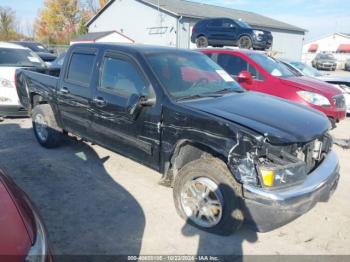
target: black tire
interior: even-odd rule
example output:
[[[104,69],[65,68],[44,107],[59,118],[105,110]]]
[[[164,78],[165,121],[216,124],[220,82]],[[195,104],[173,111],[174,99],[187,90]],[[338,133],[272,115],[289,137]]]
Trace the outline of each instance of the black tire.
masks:
[[[252,49],[253,47],[252,41],[250,37],[248,36],[241,36],[238,41],[238,47],[244,49]]]
[[[241,200],[242,192],[241,185],[236,181],[224,162],[211,156],[208,155],[197,160],[195,160],[185,165],[179,172],[174,182],[173,195],[175,206],[178,214],[190,224],[203,230],[212,233],[222,235],[229,235],[239,229],[243,222],[244,218],[241,206]],[[217,185],[217,190],[214,191],[220,193],[223,198],[223,204],[220,213],[216,214],[219,218],[217,223],[209,227],[201,225],[194,220],[185,211],[191,210],[184,206],[184,192],[193,192],[191,191],[186,191],[188,183],[194,183],[194,182],[203,179],[213,182]],[[210,209],[211,214],[213,215],[213,209]],[[205,217],[205,215],[201,215],[201,219]],[[208,202],[206,199],[204,205]]]
[[[205,36],[201,36],[196,39],[196,44],[197,48],[204,48],[208,47],[209,43],[208,44],[208,40]]]
[[[61,143],[63,138],[63,131],[58,125],[52,109],[49,104],[44,104],[35,106],[32,112],[32,120],[33,128],[35,136],[38,141],[40,145],[46,148],[54,148],[58,147]],[[43,134],[46,130],[46,135]]]

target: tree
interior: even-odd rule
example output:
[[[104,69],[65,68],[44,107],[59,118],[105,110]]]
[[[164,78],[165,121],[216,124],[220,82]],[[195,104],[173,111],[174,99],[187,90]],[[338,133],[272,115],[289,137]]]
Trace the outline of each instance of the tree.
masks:
[[[22,37],[21,36],[20,34],[19,34],[17,29],[18,25],[15,13],[11,8],[8,8],[0,7],[0,40],[7,41],[12,40],[16,40]]]
[[[101,8],[102,8],[110,1],[108,0],[99,0],[100,9]]]
[[[37,39],[46,43],[55,44],[67,44],[71,41],[69,40],[76,35],[77,30],[80,19],[80,13],[79,9],[78,0],[45,0],[44,4],[44,8],[40,11],[39,16],[35,24],[35,31]]]

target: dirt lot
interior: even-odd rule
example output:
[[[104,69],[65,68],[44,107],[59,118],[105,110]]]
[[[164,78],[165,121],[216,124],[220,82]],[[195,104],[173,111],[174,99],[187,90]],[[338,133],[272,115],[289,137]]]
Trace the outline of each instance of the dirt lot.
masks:
[[[282,228],[266,233],[257,233],[246,228],[229,237],[221,237],[205,233],[185,224],[178,216],[173,205],[171,189],[156,185],[161,175],[117,154],[97,146],[71,140],[59,149],[49,150],[40,147],[33,136],[30,119],[8,119],[0,124],[0,164],[29,195],[38,207],[47,226],[55,254],[116,254],[133,255],[162,254],[166,255],[201,254],[219,255],[234,254],[350,254],[350,210],[349,206],[350,192],[350,152],[336,147],[341,163],[341,178],[338,188],[329,203],[322,203],[303,216]],[[350,120],[348,117],[333,133],[337,138],[350,138]]]

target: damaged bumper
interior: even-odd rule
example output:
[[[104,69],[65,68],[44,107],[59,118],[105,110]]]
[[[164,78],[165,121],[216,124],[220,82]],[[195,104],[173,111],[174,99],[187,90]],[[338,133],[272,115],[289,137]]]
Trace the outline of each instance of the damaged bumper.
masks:
[[[269,231],[288,223],[306,212],[316,205],[317,202],[326,202],[330,197],[336,188],[339,178],[339,164],[337,155],[331,151],[318,168],[308,175],[306,180],[301,184],[288,189],[268,190],[248,185],[243,185],[243,194],[245,206],[245,216],[249,225],[261,232]]]

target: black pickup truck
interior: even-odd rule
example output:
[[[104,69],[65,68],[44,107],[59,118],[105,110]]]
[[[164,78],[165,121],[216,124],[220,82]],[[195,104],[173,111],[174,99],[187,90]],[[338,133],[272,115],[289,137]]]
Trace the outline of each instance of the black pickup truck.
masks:
[[[46,148],[56,148],[67,133],[75,135],[124,155],[152,168],[162,174],[161,184],[172,187],[176,209],[181,216],[190,223],[205,230],[221,234],[228,234],[238,229],[244,221],[261,231],[268,231],[287,223],[309,210],[318,202],[327,200],[336,187],[339,176],[338,158],[332,150],[332,139],[328,133],[331,124],[324,115],[314,110],[273,97],[244,90],[220,67],[205,55],[192,51],[160,47],[114,44],[80,44],[70,47],[59,78],[25,70],[17,70],[16,84],[21,102],[32,115],[34,133],[39,143]]]

